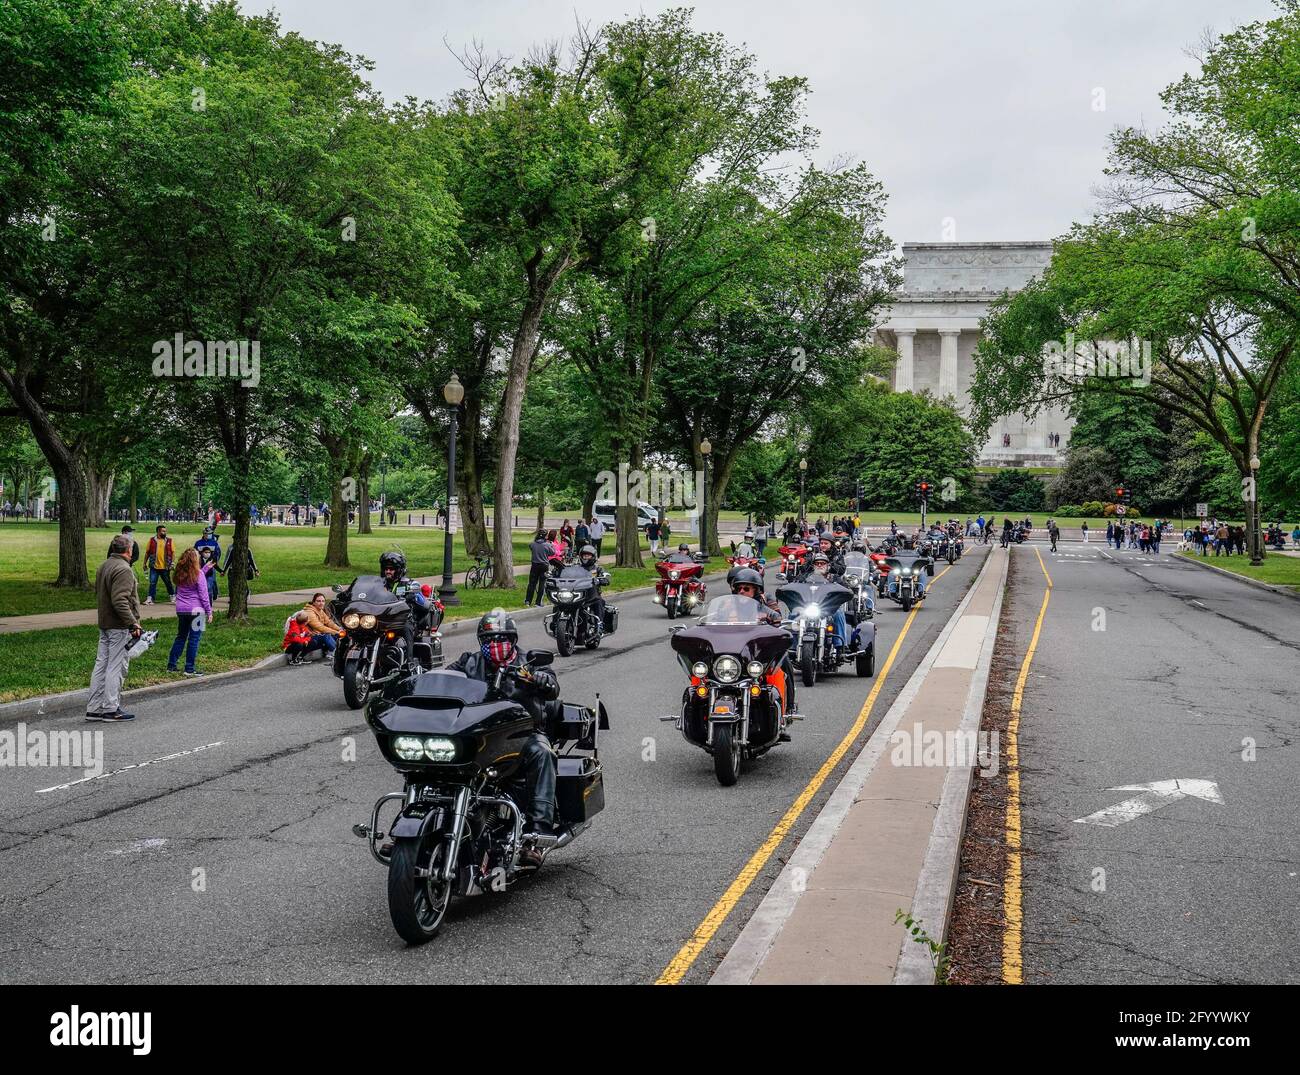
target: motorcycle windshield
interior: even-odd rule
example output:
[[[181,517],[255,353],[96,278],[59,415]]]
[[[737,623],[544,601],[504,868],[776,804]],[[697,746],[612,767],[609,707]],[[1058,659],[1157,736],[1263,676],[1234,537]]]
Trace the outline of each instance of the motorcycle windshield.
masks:
[[[552,581],[557,589],[576,590],[584,590],[591,589],[594,580],[589,570],[576,565],[572,565],[563,569]]]
[[[415,678],[407,698],[420,700],[426,703],[446,702],[448,707],[474,705],[484,702],[488,695],[488,684],[484,681],[469,677],[461,672],[449,670],[437,670],[424,673]]]
[[[869,570],[870,564],[870,559],[866,554],[859,552],[850,552],[844,556],[844,564],[846,573],[855,572],[859,574],[864,573]]]
[[[405,602],[385,588],[383,579],[378,576],[359,576],[353,582],[347,595],[347,611],[355,611],[361,614],[382,614],[388,610],[386,606],[400,605],[405,606]]]
[[[786,604],[793,613],[814,603],[824,613],[832,613],[853,596],[853,592],[846,587],[833,582],[805,583],[788,584],[779,588],[777,592],[778,599]]]
[[[738,595],[724,595],[710,601],[700,622],[704,625],[757,625],[760,621],[761,607],[757,601],[751,598]]]

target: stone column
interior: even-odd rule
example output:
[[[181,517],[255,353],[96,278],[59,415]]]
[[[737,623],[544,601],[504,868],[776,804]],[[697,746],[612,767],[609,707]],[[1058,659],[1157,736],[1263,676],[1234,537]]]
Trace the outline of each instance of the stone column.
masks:
[[[898,360],[896,370],[895,391],[914,391],[914,366],[913,349],[915,330],[896,330]]]
[[[957,379],[959,330],[940,330],[941,344],[939,374],[939,397],[951,396],[956,397],[958,393]]]

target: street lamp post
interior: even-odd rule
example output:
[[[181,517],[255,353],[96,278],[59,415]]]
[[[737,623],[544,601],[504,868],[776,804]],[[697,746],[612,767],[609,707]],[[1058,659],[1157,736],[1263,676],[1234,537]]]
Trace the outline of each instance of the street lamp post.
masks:
[[[1249,461],[1251,470],[1249,512],[1248,524],[1250,528],[1250,566],[1260,566],[1263,562],[1259,517],[1259,508],[1257,478],[1257,472],[1262,462],[1253,454]]]
[[[203,514],[203,491],[206,485],[206,477],[200,469],[195,476],[195,482],[197,494],[196,511],[196,521],[198,521],[199,516]]]
[[[806,518],[805,499],[805,477],[808,466],[806,458],[801,458],[799,462],[800,478],[800,490],[799,519],[801,528]]]
[[[464,388],[454,371],[443,390],[444,399],[449,408],[450,426],[448,449],[448,476],[442,584],[439,589],[439,598],[445,606],[454,606],[460,604],[452,578],[452,550],[451,509],[455,491],[456,446],[458,409],[464,398]]]
[[[386,462],[381,465],[381,511],[380,526],[386,525],[386,520],[388,512],[388,507],[386,499]]]
[[[703,458],[703,465],[701,487],[700,534],[700,549],[707,558],[710,554],[708,539],[707,508],[707,481],[709,458],[711,451],[711,442],[705,437],[700,444],[700,451]]]

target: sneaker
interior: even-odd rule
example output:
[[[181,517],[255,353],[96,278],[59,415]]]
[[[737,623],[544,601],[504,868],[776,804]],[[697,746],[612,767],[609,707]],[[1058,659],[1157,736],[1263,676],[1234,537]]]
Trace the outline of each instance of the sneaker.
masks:
[[[194,677],[201,677],[205,675],[205,673],[201,671],[195,670],[188,670],[184,672],[185,676],[193,678]]]
[[[114,713],[100,715],[99,720],[106,722],[112,722],[129,721],[135,719],[135,714],[120,710]]]
[[[169,665],[167,668],[167,672],[176,673],[180,671],[179,667]]]
[[[87,712],[84,719],[89,722],[96,722],[104,720],[105,715],[101,713],[97,713]]]
[[[147,605],[151,605],[154,603],[154,599],[151,597],[146,597],[144,604]]]

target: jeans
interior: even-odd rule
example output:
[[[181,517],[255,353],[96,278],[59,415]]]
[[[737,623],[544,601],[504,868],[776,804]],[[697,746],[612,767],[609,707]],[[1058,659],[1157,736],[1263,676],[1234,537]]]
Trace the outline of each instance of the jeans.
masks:
[[[832,636],[835,644],[841,647],[845,646],[848,640],[847,623],[845,614],[843,610],[839,609],[834,612],[831,618],[833,626]]]
[[[556,813],[556,778],[557,766],[550,742],[542,732],[535,732],[524,741],[521,752],[530,798],[527,814],[534,830],[548,831],[554,828]]]
[[[175,592],[170,575],[171,568],[157,569],[151,564],[149,568],[149,579],[148,598],[153,601],[156,597],[157,582],[161,577],[169,596],[173,596]]]
[[[320,633],[312,636],[310,642],[306,644],[303,650],[304,654],[311,653],[317,651],[322,651],[328,656],[332,656],[337,646],[337,638],[330,634]]]
[[[120,708],[120,693],[127,673],[129,662],[126,652],[131,643],[131,631],[124,629],[100,629],[99,634],[98,649],[90,686],[90,695],[87,706],[87,713],[98,714],[116,713]]]
[[[176,637],[171,648],[168,663],[168,669],[175,672],[181,652],[185,650],[185,672],[193,672],[203,629],[204,613],[200,612],[177,612],[178,629]]]
[[[525,600],[525,606],[534,604],[534,594],[539,605],[545,595],[545,581],[548,569],[546,564],[533,563],[530,568],[529,577]]]

